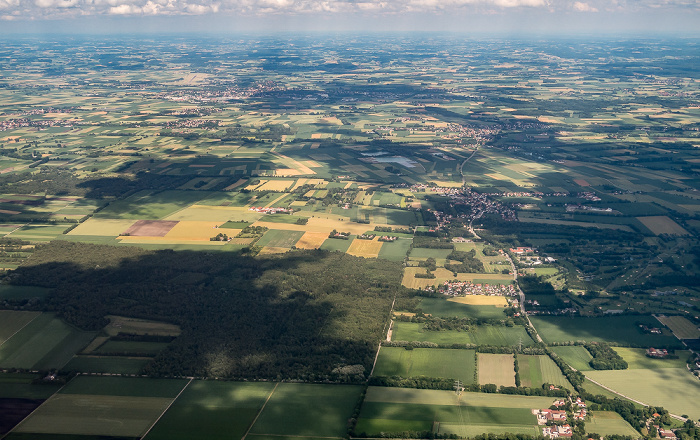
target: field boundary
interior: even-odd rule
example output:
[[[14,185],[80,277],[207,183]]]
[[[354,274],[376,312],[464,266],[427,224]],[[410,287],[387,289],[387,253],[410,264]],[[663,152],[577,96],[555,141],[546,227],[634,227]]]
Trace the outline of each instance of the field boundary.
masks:
[[[151,425],[148,430],[139,438],[144,439],[152,429],[175,402],[185,390],[191,383],[195,378],[190,378],[188,382],[172,400],[165,409],[159,416]]]
[[[241,440],[245,440],[254,426],[260,416],[264,410],[267,404],[276,390],[276,389],[280,383],[281,382],[277,382],[260,409],[257,414],[255,418],[251,423],[248,429],[245,434],[241,437]]]
[[[28,325],[40,316],[45,312],[41,312],[38,314],[28,322],[18,329],[11,335],[1,344],[0,343],[0,347],[6,343],[19,332]]]

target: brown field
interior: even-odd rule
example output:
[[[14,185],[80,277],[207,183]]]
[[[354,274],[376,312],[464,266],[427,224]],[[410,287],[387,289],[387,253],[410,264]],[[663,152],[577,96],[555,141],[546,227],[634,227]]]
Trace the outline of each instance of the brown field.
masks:
[[[583,187],[587,187],[591,186],[590,183],[583,179],[574,179],[574,182],[578,184],[579,186]]]
[[[379,242],[376,238],[372,240],[368,240],[354,239],[347,251],[347,254],[360,257],[371,258],[377,258],[380,250],[384,242]]]
[[[700,331],[697,326],[687,319],[681,316],[667,316],[661,315],[656,317],[660,322],[670,328],[676,337],[683,339],[695,339],[700,338]]]
[[[236,236],[240,230],[236,229],[231,230],[227,229],[220,230],[214,227],[218,226],[221,222],[187,221],[180,221],[164,236],[166,239],[194,241],[209,241],[210,238],[215,236],[219,233],[225,233],[230,236]]]
[[[146,220],[145,220],[138,220],[124,232],[129,236],[146,237],[163,237],[172,229],[177,225],[177,221]]]
[[[505,297],[501,296],[475,295],[468,295],[464,297],[457,297],[449,298],[448,301],[454,302],[462,304],[475,305],[490,305],[502,307],[506,307],[508,303]]]
[[[278,247],[266,246],[262,248],[262,249],[259,253],[259,255],[275,254],[285,253],[291,250],[289,249],[291,248],[282,247]]]
[[[240,178],[237,182],[224,188],[224,191],[229,191],[241,185],[247,181],[247,179]]]
[[[250,245],[254,240],[255,242],[255,238],[232,238],[230,242],[231,244],[246,245]],[[239,230],[233,230],[236,231],[241,231]]]
[[[147,334],[159,336],[179,336],[181,332],[180,326],[163,322],[132,318],[114,315],[107,315],[110,322],[103,330],[110,336],[116,336],[119,332],[123,333],[143,335]]]
[[[515,386],[514,358],[512,354],[498,354],[478,353],[478,383],[482,385],[485,384],[495,384],[498,386]]]
[[[649,216],[645,217],[637,217],[637,219],[655,234],[658,235],[662,234],[681,235],[690,235],[687,231],[667,216]]]
[[[319,248],[328,237],[328,234],[323,232],[305,232],[301,239],[296,243],[295,247],[302,249],[315,249]]]

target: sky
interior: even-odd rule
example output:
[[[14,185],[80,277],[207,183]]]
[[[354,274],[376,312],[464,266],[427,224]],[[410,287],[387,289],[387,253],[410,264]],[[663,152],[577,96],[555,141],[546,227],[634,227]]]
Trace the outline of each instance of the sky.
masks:
[[[470,34],[570,34],[594,35],[607,34],[700,36],[700,0],[396,0],[0,0],[0,35],[20,35],[77,33],[120,34],[176,33],[324,32],[395,31],[460,32]]]

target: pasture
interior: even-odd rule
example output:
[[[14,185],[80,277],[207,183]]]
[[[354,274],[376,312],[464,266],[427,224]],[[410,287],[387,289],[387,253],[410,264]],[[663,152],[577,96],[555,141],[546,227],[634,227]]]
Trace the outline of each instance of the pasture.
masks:
[[[700,328],[684,317],[680,316],[668,316],[660,315],[656,317],[661,323],[670,328],[676,337],[680,339],[695,339],[700,338]]]
[[[406,257],[407,252],[409,251],[412,240],[405,238],[400,238],[392,242],[384,242],[379,252],[378,258],[384,259],[392,261],[403,261]]]
[[[551,403],[552,398],[463,392],[459,397],[451,391],[369,387],[360,414],[355,432],[357,434],[377,435],[381,432],[428,431],[439,426],[438,433],[444,434],[455,433],[459,435],[474,435],[486,432],[498,434],[509,432],[538,435],[536,418],[531,412],[532,408],[548,407]]]
[[[582,346],[555,346],[550,349],[562,359],[562,360],[575,369],[580,371],[584,371],[592,369],[589,364],[592,357],[586,348]]]
[[[20,330],[41,314],[40,312],[30,312],[6,310],[0,310],[0,346]]]
[[[588,420],[586,420],[586,432],[593,432],[603,436],[616,435],[638,437],[640,434],[616,412],[608,411],[592,411]]]
[[[651,316],[639,315],[626,315],[622,316],[598,317],[591,318],[583,317],[543,316],[530,318],[533,324],[545,342],[592,341],[635,345],[650,347],[658,347],[681,348],[680,342],[665,329],[663,335],[643,333],[638,324],[644,324],[652,327],[656,325],[656,319]]]
[[[480,385],[489,384],[494,384],[498,386],[515,386],[514,358],[512,354],[501,354],[477,353],[477,360],[478,382]]]
[[[439,349],[417,348],[410,350],[400,347],[381,347],[373,375],[378,376],[390,376],[413,377],[423,376],[439,378],[457,379],[467,384],[473,383],[475,374],[475,350]]]
[[[279,383],[274,390],[251,430],[251,434],[262,435],[274,435],[333,437],[340,438],[345,437],[347,419],[352,413],[358,401],[363,388],[359,386],[349,385],[331,385],[288,383]]]
[[[645,349],[630,348],[622,347],[612,347],[628,364],[628,369],[652,369],[675,368],[686,368],[686,361],[690,355],[690,351],[682,351],[678,350],[674,353],[679,359],[658,359],[647,357]]]
[[[645,217],[636,217],[639,221],[656,235],[664,234],[685,236],[691,234],[667,216],[649,216]]]
[[[274,384],[269,382],[248,383],[213,381],[193,381],[183,392],[148,434],[146,440],[181,440],[196,438],[204,438],[213,440],[238,439],[244,435],[274,388]]]
[[[155,192],[148,190],[144,190],[130,196],[122,200],[117,200],[111,203],[105,208],[94,215],[94,218],[115,219],[156,220],[161,219],[174,213],[205,198],[209,193],[196,191],[182,191],[172,190],[159,192]]]
[[[372,240],[364,240],[355,238],[350,245],[346,252],[351,255],[360,257],[369,258],[377,258],[384,242],[379,242],[376,238]]]
[[[422,298],[418,307],[425,313],[438,317],[482,318],[491,318],[500,319],[505,316],[502,308],[491,305],[471,304],[467,302],[455,301],[445,298]],[[467,298],[473,297],[469,295]]]
[[[272,229],[266,232],[256,243],[257,246],[289,249],[296,244],[296,242],[305,234],[300,231],[295,231]]]
[[[642,402],[648,405],[662,406],[674,414],[680,415],[686,414],[695,419],[700,418],[700,408],[697,404],[697,397],[700,393],[700,381],[684,368],[664,368],[660,369],[638,369],[603,371],[586,371],[586,376],[624,395]]]
[[[392,337],[392,340],[399,341],[420,341],[433,342],[441,345],[464,344],[506,346],[517,346],[522,339],[523,346],[528,346],[534,343],[523,326],[508,327],[504,326],[488,326],[490,325],[475,326],[473,330],[467,331],[448,330],[440,331],[423,331],[423,324],[407,322],[395,321]]]
[[[572,390],[573,388],[554,361],[548,355],[524,355],[518,354],[519,373],[522,386],[539,388],[545,383],[556,385]]]

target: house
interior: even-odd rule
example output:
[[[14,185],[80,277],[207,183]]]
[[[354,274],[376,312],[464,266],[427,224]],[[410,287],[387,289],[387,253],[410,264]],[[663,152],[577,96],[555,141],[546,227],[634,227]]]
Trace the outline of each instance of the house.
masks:
[[[560,399],[553,402],[552,406],[554,406],[558,408],[564,406],[565,406],[565,401],[562,399]],[[550,384],[550,389],[554,389],[552,387]]]
[[[652,347],[652,348],[647,349],[646,354],[647,356],[657,358],[662,358],[668,356],[668,351],[665,349],[656,349]]]
[[[574,413],[574,419],[577,420],[581,420],[581,421],[585,420],[587,414],[587,410],[585,408],[580,410],[579,411]]]
[[[658,432],[659,436],[663,439],[671,439],[673,440],[677,438],[674,432],[669,429],[659,428],[658,427]]]
[[[543,427],[543,436],[554,439],[555,438],[571,438],[573,434],[571,427],[568,425],[560,425],[562,426]]]
[[[544,425],[549,422],[558,423],[562,423],[566,422],[567,418],[566,411],[560,410],[541,409],[539,410],[533,410],[533,414],[537,416],[538,425]]]
[[[579,397],[577,397],[576,401],[573,403],[580,408],[586,408],[586,403]]]

